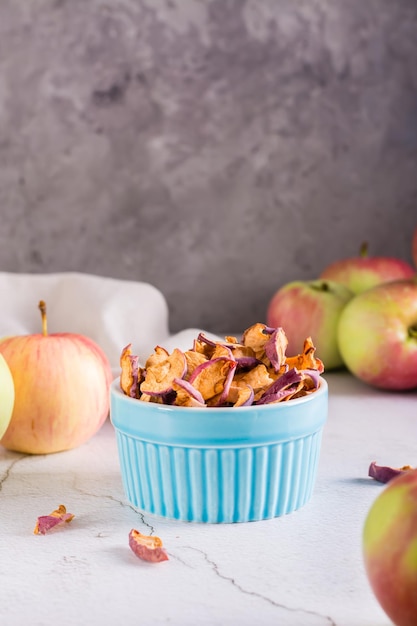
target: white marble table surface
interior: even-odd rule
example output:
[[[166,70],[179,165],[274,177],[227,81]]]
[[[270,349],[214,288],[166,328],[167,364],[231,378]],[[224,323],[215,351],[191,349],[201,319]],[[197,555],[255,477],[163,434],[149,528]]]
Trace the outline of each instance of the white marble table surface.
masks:
[[[0,624],[7,626],[67,626],[71,625],[100,626],[149,624],[198,625],[387,626],[391,623],[376,602],[365,576],[361,554],[361,532],[368,508],[384,486],[366,476],[371,460],[390,465],[416,464],[417,418],[417,392],[394,394],[370,389],[346,373],[326,374],[329,385],[329,417],[324,432],[319,471],[313,499],[305,507],[283,518],[242,524],[210,525],[172,521],[138,512],[126,502],[121,483],[114,430],[109,420],[92,440],[78,449],[58,454],[32,457],[7,451],[0,446]],[[131,528],[161,536],[170,558],[161,564],[149,564],[138,559],[128,547],[128,534]],[[46,535],[34,535],[33,530],[37,517],[49,513],[62,502],[76,516],[71,523]]]

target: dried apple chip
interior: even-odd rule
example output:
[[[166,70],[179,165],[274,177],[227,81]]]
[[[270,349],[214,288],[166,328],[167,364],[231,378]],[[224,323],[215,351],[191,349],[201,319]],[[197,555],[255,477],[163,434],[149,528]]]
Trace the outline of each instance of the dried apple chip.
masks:
[[[58,508],[48,515],[38,517],[34,530],[34,534],[46,534],[50,530],[56,526],[60,524],[67,523],[71,522],[74,517],[74,515],[70,513],[67,513],[65,506],[61,504]]]
[[[187,363],[184,353],[178,349],[174,349],[171,355],[166,356],[161,354],[159,359],[153,359],[148,366],[149,360],[146,365],[146,371],[144,380],[140,386],[141,393],[146,393],[150,395],[163,395],[171,391],[174,379],[183,377],[187,368]]]
[[[183,379],[175,379],[173,383],[173,389],[176,393],[175,404],[179,406],[184,406],[205,407],[206,405],[203,397],[201,393],[189,382]]]
[[[122,351],[120,359],[121,372],[120,379],[120,386],[126,395],[136,398],[139,390],[139,385],[142,379],[143,375],[142,369],[139,366],[139,360],[138,356],[132,355],[131,344],[128,344]]]
[[[194,370],[200,365],[207,360],[207,357],[203,354],[199,352],[193,350],[189,350],[184,352],[184,354],[186,359],[187,369],[186,373],[184,377],[187,379],[191,376]]]
[[[253,388],[247,383],[235,385],[235,389],[231,389],[229,394],[228,399],[232,397],[235,393],[235,399],[232,404],[236,407],[245,406],[249,406],[253,404],[254,398],[255,396]]]
[[[212,360],[208,360],[195,369],[189,381],[201,394],[205,400],[212,398],[223,391],[227,380],[231,370],[234,370],[237,366],[236,361],[223,357],[219,357]]]
[[[232,360],[232,366],[229,361],[230,369],[227,371],[222,390],[215,402],[214,406],[223,406],[227,403],[227,399],[237,365],[237,363]]]
[[[169,558],[163,546],[162,541],[159,537],[145,535],[134,529],[132,529],[129,534],[129,545],[136,556],[145,561],[154,563],[169,560]]]
[[[312,337],[308,337],[304,342],[303,348],[303,352],[301,354],[291,357],[286,357],[285,361],[289,368],[293,368],[294,367],[300,370],[308,369],[312,369],[316,370],[321,374],[324,370],[324,366],[321,360],[315,357],[315,353],[316,349],[312,341]]]
[[[264,324],[256,323],[244,331],[242,338],[242,344],[249,347],[253,350],[255,356],[265,364],[266,359],[265,346],[275,329],[269,328]]]
[[[254,392],[254,400],[256,401],[264,392],[268,388],[273,384],[274,380],[270,375],[267,368],[264,364],[259,364],[252,368],[246,371],[236,373],[234,379],[239,384],[244,383],[250,386]]]
[[[284,392],[281,400],[286,402],[289,400],[299,398],[309,394],[313,392],[318,388],[319,384],[319,380],[320,374],[315,370],[308,369],[310,370],[303,370],[298,373],[301,375],[301,379],[296,385],[295,383]]]
[[[216,342],[206,337],[203,333],[199,333],[198,337],[194,340],[193,345],[193,350],[204,355],[208,359],[210,359],[213,351],[216,345]]]
[[[300,383],[295,383],[291,386],[286,389],[281,400],[281,401],[286,402],[292,399],[296,399],[304,396],[310,393],[305,389],[303,381],[298,382]]]
[[[237,363],[237,370],[239,371],[244,370],[248,370],[252,369],[258,365],[262,364],[263,365],[256,357],[252,356],[238,356],[234,355]]]
[[[149,356],[145,364],[145,369],[156,367],[163,364],[169,356],[169,352],[164,348],[158,345],[154,348],[154,353]]]
[[[231,348],[225,344],[219,343],[215,346],[211,358],[211,360],[221,357],[224,357],[228,359],[235,360],[234,357],[233,353]]]
[[[265,344],[265,353],[271,364],[275,372],[279,372],[281,368],[286,362],[286,351],[288,344],[288,340],[284,331],[281,326],[273,331]]]
[[[281,401],[288,396],[297,393],[300,389],[299,385],[302,380],[302,374],[294,368],[289,370],[275,380],[273,384],[268,388],[257,402],[257,404],[268,404]]]
[[[373,478],[379,482],[383,483],[387,483],[391,480],[397,476],[405,473],[409,471],[414,469],[412,466],[408,465],[403,466],[399,468],[395,468],[390,466],[383,466],[379,465],[375,462],[371,462],[368,471],[368,475]]]
[[[317,370],[311,369],[300,370],[303,376],[304,387],[306,391],[310,392],[317,389],[319,387],[320,377],[320,372]]]

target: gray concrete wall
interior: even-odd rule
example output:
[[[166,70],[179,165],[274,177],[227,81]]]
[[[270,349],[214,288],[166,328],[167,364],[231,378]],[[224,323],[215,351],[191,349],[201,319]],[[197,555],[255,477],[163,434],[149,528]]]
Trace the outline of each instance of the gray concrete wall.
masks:
[[[362,240],[367,239],[374,254],[396,255],[411,261],[410,237],[417,219],[417,0],[88,0],[0,0],[0,269],[18,272],[46,272],[72,270],[150,282],[163,292],[170,306],[172,331],[194,325],[218,332],[240,329],[264,318],[268,300],[279,286],[291,280],[314,278],[332,259],[355,254]]]

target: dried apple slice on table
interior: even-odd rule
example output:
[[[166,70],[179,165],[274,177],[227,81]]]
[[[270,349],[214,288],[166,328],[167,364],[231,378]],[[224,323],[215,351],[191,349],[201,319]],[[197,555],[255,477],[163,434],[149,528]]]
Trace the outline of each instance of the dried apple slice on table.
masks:
[[[409,471],[415,469],[411,466],[407,465],[397,468],[389,466],[385,466],[379,465],[375,462],[371,462],[368,471],[368,475],[373,478],[379,482],[384,483],[388,482],[394,478]]]
[[[169,560],[169,558],[163,546],[162,541],[159,537],[144,535],[135,529],[132,529],[129,534],[129,546],[136,556],[145,561],[154,563]]]
[[[74,519],[74,515],[70,513],[67,513],[66,507],[61,504],[58,508],[48,515],[38,517],[34,530],[34,534],[42,534],[44,535],[53,528],[60,524],[69,523]]]

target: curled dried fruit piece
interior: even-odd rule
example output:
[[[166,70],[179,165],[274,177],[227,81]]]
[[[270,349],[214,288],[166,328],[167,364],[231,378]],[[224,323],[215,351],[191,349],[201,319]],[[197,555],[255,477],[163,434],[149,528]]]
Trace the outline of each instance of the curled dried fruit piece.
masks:
[[[236,407],[243,406],[249,406],[253,404],[254,398],[254,391],[252,387],[245,383],[241,383],[243,384],[237,385],[233,390],[231,387],[229,394],[229,398],[233,392],[236,396],[235,400],[232,405]]]
[[[319,387],[320,379],[320,373],[318,370],[310,369],[301,370],[304,377],[305,385],[305,389],[308,391],[316,389]]]
[[[183,353],[179,349],[175,349],[170,356],[165,350],[156,356],[154,355],[147,361],[146,368],[145,378],[140,387],[141,392],[150,395],[164,395],[171,391],[173,382],[177,378],[182,378],[186,371],[187,367],[187,362]]]
[[[138,397],[139,388],[138,387],[141,381],[143,374],[142,370],[139,366],[139,360],[138,356],[132,355],[131,344],[128,344],[123,350],[120,357],[121,374],[120,377],[120,385],[125,394],[134,398]]]
[[[265,352],[275,372],[279,371],[286,361],[286,351],[288,343],[288,340],[282,328],[279,327],[273,331],[265,345]]]
[[[36,525],[34,529],[34,534],[44,534],[59,524],[63,523],[67,523],[71,522],[74,517],[74,515],[66,512],[66,507],[62,504],[49,515],[43,516],[38,517]]]
[[[149,356],[145,364],[145,368],[148,369],[161,365],[165,362],[169,355],[169,352],[164,348],[159,345],[155,347],[154,353]]]
[[[233,355],[232,350],[230,347],[225,344],[220,344],[220,343],[216,345],[210,360],[214,360],[218,358],[224,358],[229,359],[234,361],[235,359]]]
[[[263,365],[260,361],[253,356],[241,356],[237,357],[234,355],[235,359],[237,363],[237,371],[245,370],[249,370],[255,367],[260,364]]]
[[[300,384],[303,379],[303,375],[294,368],[292,368],[279,377],[275,381],[265,392],[257,402],[257,404],[269,404],[281,401],[289,396],[292,396],[300,390]]]
[[[184,378],[188,379],[196,368],[197,367],[207,360],[207,359],[203,354],[193,350],[187,350],[184,354],[186,360],[187,370]]]
[[[198,336],[193,343],[193,351],[197,352],[203,355],[208,359],[210,359],[213,351],[216,345],[216,342],[208,338],[202,333],[200,332]]]
[[[247,371],[240,372],[235,375],[235,381],[238,385],[247,384],[254,390],[254,400],[256,401],[261,397],[264,392],[274,381],[269,374],[268,370],[264,364],[259,364]]]
[[[187,381],[183,379],[174,379],[173,388],[176,393],[176,399],[175,403],[179,406],[195,406],[206,407],[202,394],[196,389]]]
[[[388,466],[380,466],[375,462],[371,462],[368,472],[369,476],[382,483],[386,483],[397,476],[405,473],[409,471],[415,469],[409,465],[402,466],[401,468],[396,468]]]
[[[264,324],[256,323],[244,331],[242,338],[242,345],[252,348],[255,357],[262,362],[269,364],[269,359],[265,352],[265,348],[266,344],[275,330],[275,329],[268,327]]]
[[[212,360],[206,361],[195,369],[189,381],[201,394],[205,400],[211,399],[218,394],[221,394],[230,382],[237,365],[235,361],[225,357],[218,357]]]
[[[129,545],[136,556],[145,561],[152,562],[160,562],[168,560],[169,558],[163,546],[162,541],[159,537],[145,535],[134,529],[132,529],[129,534]]]
[[[311,336],[305,339],[303,347],[303,351],[301,354],[291,357],[286,357],[286,363],[290,368],[295,367],[300,370],[307,369],[312,369],[316,370],[321,374],[324,370],[324,366],[321,360],[315,357],[315,353],[316,349],[312,341]]]

